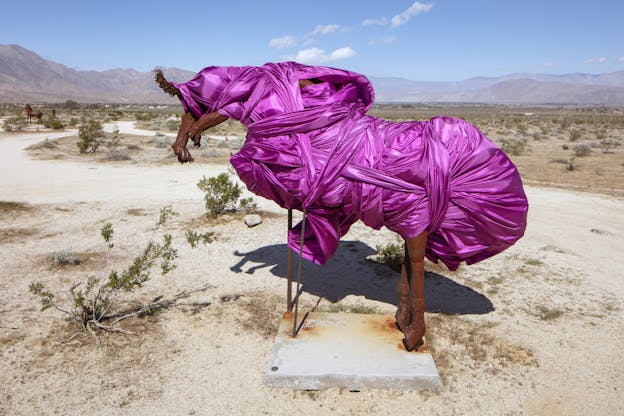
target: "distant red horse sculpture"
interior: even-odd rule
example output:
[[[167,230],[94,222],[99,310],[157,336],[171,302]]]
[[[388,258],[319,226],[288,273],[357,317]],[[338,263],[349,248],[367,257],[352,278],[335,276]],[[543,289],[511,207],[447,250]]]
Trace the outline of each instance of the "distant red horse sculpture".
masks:
[[[38,123],[42,123],[42,113],[40,112],[34,112],[31,106],[27,104],[25,107],[25,110],[27,114],[28,119],[28,123],[31,123],[31,120],[33,117],[36,118]]]

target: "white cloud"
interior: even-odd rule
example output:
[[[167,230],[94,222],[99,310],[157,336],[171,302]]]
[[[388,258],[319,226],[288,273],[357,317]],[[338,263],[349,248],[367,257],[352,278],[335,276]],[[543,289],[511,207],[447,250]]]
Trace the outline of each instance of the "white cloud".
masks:
[[[390,44],[395,42],[395,37],[393,36],[387,36],[385,37],[377,38],[369,40],[368,44],[372,46],[375,45],[379,45]]]
[[[346,59],[353,57],[357,54],[356,51],[349,47],[345,47],[334,50],[330,55],[329,54],[328,61],[332,61]]]
[[[560,66],[559,63],[555,62],[545,62],[543,65],[543,67],[548,68],[556,68]]]
[[[598,57],[594,58],[590,58],[584,61],[584,63],[588,64],[592,64],[596,63],[600,64],[601,63],[605,63],[609,60],[605,57]]]
[[[323,49],[317,48],[312,48],[301,50],[298,53],[294,58],[295,61],[307,64],[316,64],[340,60],[350,58],[356,55],[356,51],[349,47],[344,47],[335,50],[328,54]]]
[[[295,36],[287,35],[279,38],[270,39],[269,46],[273,48],[279,49],[283,49],[297,45],[297,41]]]
[[[388,24],[388,20],[386,17],[382,17],[378,19],[366,19],[362,21],[362,26],[370,26],[375,25],[384,26]]]
[[[618,58],[618,62],[620,63],[624,63],[624,56],[622,56]]]
[[[410,7],[401,13],[392,17],[391,22],[391,27],[395,28],[405,24],[413,17],[419,14],[424,12],[428,12],[433,6],[433,4],[429,3],[424,4],[419,2],[414,2]]]
[[[334,33],[340,28],[340,26],[335,24],[324,25],[318,24],[313,31],[313,35],[321,34],[322,35],[326,35]]]

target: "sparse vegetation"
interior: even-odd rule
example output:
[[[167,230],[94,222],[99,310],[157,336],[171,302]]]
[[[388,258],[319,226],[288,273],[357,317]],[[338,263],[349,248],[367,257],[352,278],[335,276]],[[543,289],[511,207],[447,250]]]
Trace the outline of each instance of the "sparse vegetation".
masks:
[[[246,198],[239,201],[243,189],[231,179],[229,173],[222,173],[215,177],[208,178],[204,177],[199,181],[197,185],[205,194],[204,198],[207,215],[215,217],[228,211],[242,210],[246,212],[256,209],[256,205],[251,198]]]
[[[162,275],[166,275],[176,268],[177,251],[173,246],[173,238],[171,234],[163,234],[161,242],[149,241],[143,250],[126,269],[119,271],[113,270],[104,278],[90,276],[86,280],[75,282],[68,290],[70,299],[64,300],[60,299],[40,282],[31,282],[30,291],[39,298],[43,309],[53,308],[67,315],[82,328],[92,336],[97,345],[101,344],[97,331],[109,331],[129,334],[132,333],[119,327],[118,323],[130,317],[138,317],[146,315],[175,301],[157,301],[137,307],[125,307],[120,295],[124,292],[132,292],[150,280],[152,269],[158,264]],[[72,251],[54,252],[48,257],[55,266],[80,263],[80,256]],[[112,239],[114,231],[111,223],[106,223],[99,232],[110,250],[113,246]],[[169,207],[164,207],[161,212],[156,228],[163,227],[171,217],[178,214]]]
[[[127,161],[133,159],[127,151],[117,149],[113,149],[106,153],[105,158],[106,160],[111,161]]]
[[[9,132],[16,132],[21,131],[25,128],[27,124],[27,119],[22,116],[14,116],[8,118],[3,121],[3,127],[4,131]]]
[[[592,150],[590,146],[586,144],[582,144],[574,147],[574,154],[578,157],[583,157],[588,156],[592,154]]]
[[[247,197],[249,198],[242,198],[239,202],[239,209],[245,213],[252,213],[256,211],[257,209],[257,205],[251,197]]]
[[[195,231],[191,230],[187,230],[185,236],[186,236],[186,240],[192,248],[197,248],[198,243],[207,244],[213,242],[215,239],[214,232],[209,232],[199,233]]]
[[[396,271],[400,271],[403,263],[405,254],[403,244],[399,243],[392,242],[384,245],[376,245],[377,257],[377,262],[387,265]]]
[[[509,138],[507,139],[501,139],[500,143],[500,147],[502,151],[508,155],[517,156],[524,155],[528,150],[528,146],[526,138]]]
[[[580,130],[576,129],[572,130],[571,129],[569,139],[572,143],[573,142],[580,140],[582,136]]]
[[[614,150],[621,145],[621,142],[617,140],[613,139],[611,139],[603,138],[600,142],[600,146],[603,150],[603,153],[614,153]]]
[[[47,257],[52,266],[55,267],[71,265],[79,265],[82,261],[82,256],[70,250],[64,250],[50,253]]]
[[[44,126],[47,128],[51,128],[54,130],[60,130],[64,129],[64,125],[58,118],[54,116],[52,116],[44,118]]]
[[[104,137],[104,133],[102,129],[102,126],[99,121],[92,119],[83,121],[79,129],[79,140],[77,143],[80,153],[91,153],[95,152],[101,143],[100,138]]]
[[[116,127],[112,133],[112,137],[105,143],[106,147],[110,150],[114,150],[115,149],[119,146],[120,142],[119,131]]]

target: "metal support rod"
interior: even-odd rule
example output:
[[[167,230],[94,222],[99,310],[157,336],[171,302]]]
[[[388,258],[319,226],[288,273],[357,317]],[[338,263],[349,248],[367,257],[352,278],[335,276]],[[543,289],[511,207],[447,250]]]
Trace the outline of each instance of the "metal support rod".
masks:
[[[297,269],[296,301],[294,305],[293,328],[292,335],[295,338],[298,332],[297,323],[298,308],[300,291],[301,291],[300,287],[302,271],[303,255],[303,248],[305,235],[306,217],[306,211],[304,208],[303,213],[301,232],[300,245],[299,250],[298,271]]]
[[[292,229],[292,209],[288,209],[288,225],[287,223],[288,230],[286,239],[287,243],[287,279],[287,311],[291,313],[293,305],[292,290],[292,250],[288,246],[288,240],[290,232]]]

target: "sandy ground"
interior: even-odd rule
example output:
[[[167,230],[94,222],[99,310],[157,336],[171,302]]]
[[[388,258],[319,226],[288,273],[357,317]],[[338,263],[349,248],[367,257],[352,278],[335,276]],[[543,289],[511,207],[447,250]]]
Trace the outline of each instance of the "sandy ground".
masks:
[[[529,224],[525,237],[508,251],[488,261],[452,272],[433,264],[427,265],[428,337],[445,386],[439,393],[379,390],[351,392],[339,388],[312,393],[264,387],[262,377],[284,302],[285,280],[285,214],[268,202],[257,201],[265,212],[263,225],[248,229],[238,216],[215,222],[203,221],[202,195],[195,185],[200,177],[226,171],[228,167],[202,164],[145,166],[30,160],[22,149],[37,142],[73,132],[0,134],[0,202],[15,201],[25,204],[2,204],[0,221],[0,415],[88,414],[95,415],[256,415],[263,414],[370,415],[418,413],[428,415],[624,415],[622,364],[624,360],[624,279],[621,256],[624,249],[624,201],[618,198],[571,191],[526,187],[530,203]],[[179,213],[166,230],[172,234],[180,255],[178,268],[166,277],[156,274],[134,295],[144,303],[160,295],[169,298],[183,291],[191,292],[185,304],[121,325],[138,335],[102,335],[103,348],[95,348],[90,338],[81,335],[67,344],[62,342],[75,332],[59,312],[41,309],[27,286],[39,280],[61,299],[72,282],[126,267],[151,238],[159,238],[154,226],[163,205],[172,205]],[[307,265],[304,269],[305,305],[321,300],[320,309],[344,309],[365,306],[381,312],[394,312],[396,272],[365,260],[378,244],[396,241],[392,233],[373,231],[357,223],[343,240],[336,256],[323,268]],[[217,241],[193,250],[184,242],[183,231],[190,228],[217,233]],[[83,264],[53,268],[47,259],[48,253],[68,249],[83,255]],[[113,223],[115,246],[108,251],[98,232],[106,222]],[[126,135],[133,126],[129,123],[118,126]]]

